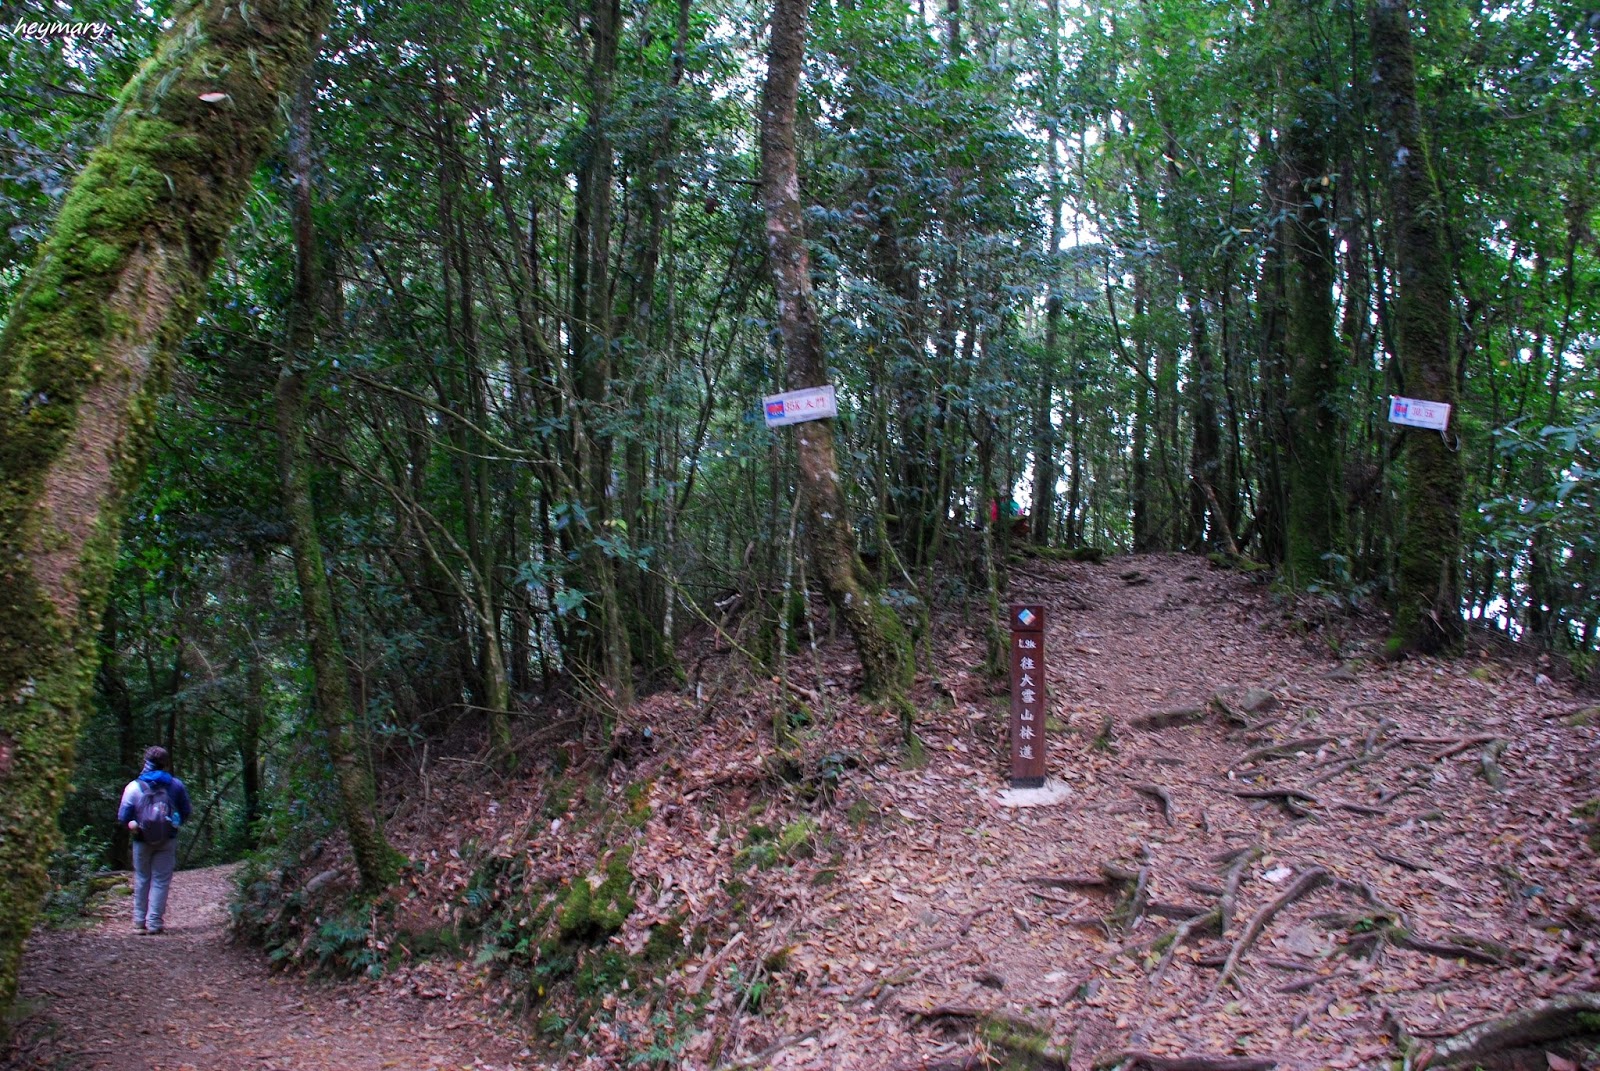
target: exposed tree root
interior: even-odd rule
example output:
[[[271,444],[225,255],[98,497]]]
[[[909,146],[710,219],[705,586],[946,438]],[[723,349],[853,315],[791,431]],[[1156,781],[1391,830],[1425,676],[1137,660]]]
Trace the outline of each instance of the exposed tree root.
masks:
[[[1413,1066],[1418,1071],[1431,1067],[1438,1068],[1469,1067],[1484,1063],[1496,1054],[1521,1047],[1538,1045],[1569,1038],[1600,1035],[1600,993],[1566,995],[1466,1029],[1422,1054]]]
[[[1232,794],[1238,797],[1249,799],[1280,800],[1290,799],[1303,801],[1316,805],[1320,802],[1317,797],[1302,789],[1284,786],[1270,786],[1260,789],[1245,789],[1233,790]]]
[[[1458,739],[1453,741],[1439,741],[1420,738],[1401,737],[1404,742],[1430,743],[1449,742],[1449,746],[1431,756],[1429,761],[1437,763],[1474,747],[1493,743],[1497,739],[1492,735],[1480,735]]]
[[[1495,942],[1477,938],[1458,938],[1458,943],[1443,943],[1424,940],[1404,931],[1389,932],[1389,940],[1398,947],[1447,959],[1464,959],[1470,962],[1496,966],[1503,965],[1514,958],[1511,950]]]
[[[1219,922],[1219,932],[1225,933],[1231,925],[1236,909],[1238,888],[1245,870],[1261,853],[1259,846],[1252,846],[1233,858],[1225,880],[1224,887],[1219,904],[1220,915]]]
[[[1155,712],[1135,717],[1129,721],[1129,727],[1136,730],[1157,730],[1176,726],[1192,724],[1202,721],[1207,717],[1207,711],[1202,708],[1187,707]]]
[[[1426,865],[1405,857],[1375,849],[1373,854],[1382,861],[1387,862],[1413,872],[1420,872],[1427,869]]]
[[[1381,816],[1388,814],[1388,809],[1384,807],[1360,803],[1355,801],[1339,800],[1332,803],[1334,807],[1355,813],[1373,816]]]
[[[1135,792],[1152,798],[1157,801],[1166,824],[1170,826],[1174,825],[1172,800],[1169,791],[1161,786],[1151,783],[1143,783],[1131,786]]]
[[[757,1053],[729,1062],[718,1065],[718,1071],[732,1071],[765,1066],[773,1056],[784,1049],[821,1034],[822,1027],[817,1027],[804,1033],[781,1039]]]
[[[1149,854],[1148,848],[1142,848],[1145,862],[1136,875],[1132,891],[1124,904],[1120,906],[1116,914],[1127,929],[1135,926],[1144,915],[1148,898],[1150,873]]]
[[[1083,890],[1113,890],[1136,883],[1138,879],[1138,873],[1115,864],[1103,864],[1100,875],[1071,876],[1037,875],[1022,879],[1029,883],[1050,887]]]
[[[1300,751],[1315,748],[1331,742],[1336,738],[1329,736],[1314,736],[1301,738],[1278,744],[1265,746],[1248,751],[1234,761],[1234,766],[1249,764],[1272,758],[1289,757]]]
[[[1283,894],[1260,910],[1251,920],[1225,960],[1216,988],[1220,988],[1229,982],[1243,957],[1259,938],[1266,927],[1282,909],[1334,880],[1332,874],[1323,867],[1315,866],[1303,872]]]
[[[1220,906],[1211,911],[1185,921],[1171,931],[1170,940],[1150,980],[1151,989],[1159,986],[1177,951],[1192,934],[1208,927],[1217,927],[1220,933],[1221,911]],[[1169,938],[1165,936],[1156,942],[1156,946]]]
[[[1170,919],[1186,920],[1207,914],[1209,909],[1195,905],[1151,900],[1146,905],[1147,914]]]
[[[908,1009],[907,1014],[917,1019],[971,1021],[975,1032],[983,1041],[1006,1052],[1014,1060],[1006,1066],[1024,1067],[1037,1071],[1069,1071],[1068,1057],[1050,1044],[1048,1031],[1034,1023],[998,1012],[965,1005],[944,1005],[925,1010]]]
[[[1497,791],[1505,791],[1505,778],[1498,761],[1500,757],[1509,745],[1509,740],[1497,739],[1485,746],[1480,755],[1480,765],[1485,780]]]
[[[1401,741],[1395,740],[1367,750],[1363,755],[1339,762],[1318,775],[1305,782],[1305,787],[1310,788],[1331,780],[1376,760],[1398,745]]]
[[[1124,1071],[1208,1071],[1272,1071],[1279,1063],[1275,1058],[1198,1056],[1165,1057],[1139,1051],[1125,1051],[1098,1058],[1093,1065],[1094,1071],[1107,1071],[1119,1067]]]
[[[1160,949],[1165,941],[1165,950],[1149,982],[1152,989],[1160,984],[1178,949],[1194,934],[1212,928],[1219,934],[1225,933],[1233,918],[1238,887],[1245,869],[1259,856],[1259,848],[1251,847],[1229,855],[1230,866],[1223,888],[1213,890],[1220,897],[1217,906],[1208,911],[1198,911],[1172,930],[1153,941],[1150,947]],[[1157,913],[1152,904],[1152,913]]]

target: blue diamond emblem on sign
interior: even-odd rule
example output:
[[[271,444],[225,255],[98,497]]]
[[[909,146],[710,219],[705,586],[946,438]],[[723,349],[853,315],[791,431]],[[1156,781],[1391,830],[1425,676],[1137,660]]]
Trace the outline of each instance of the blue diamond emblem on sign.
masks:
[[[1024,626],[1031,625],[1036,620],[1036,616],[1030,609],[1024,608],[1019,612],[1018,617],[1019,622]]]

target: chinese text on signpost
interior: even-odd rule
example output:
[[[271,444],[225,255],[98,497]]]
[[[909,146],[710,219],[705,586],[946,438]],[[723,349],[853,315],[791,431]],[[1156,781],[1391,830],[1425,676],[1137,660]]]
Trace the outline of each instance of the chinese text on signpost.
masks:
[[[1010,607],[1011,649],[1010,657],[1011,677],[1011,784],[1014,788],[1043,786],[1045,777],[1045,655],[1043,606],[1038,604],[1014,604]]]

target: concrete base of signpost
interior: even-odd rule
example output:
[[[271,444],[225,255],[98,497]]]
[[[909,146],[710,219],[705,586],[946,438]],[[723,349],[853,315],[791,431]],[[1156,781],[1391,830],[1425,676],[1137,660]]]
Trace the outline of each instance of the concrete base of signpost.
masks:
[[[1046,778],[1043,786],[1036,788],[1010,788],[1002,790],[997,794],[997,802],[1002,806],[1016,808],[1045,806],[1067,802],[1073,795],[1072,789],[1057,778]]]

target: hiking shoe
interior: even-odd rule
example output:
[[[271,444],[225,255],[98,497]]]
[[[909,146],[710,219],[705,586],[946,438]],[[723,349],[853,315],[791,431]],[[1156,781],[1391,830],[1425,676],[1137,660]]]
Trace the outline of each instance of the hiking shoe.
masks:
[[[145,934],[147,930],[146,924],[142,922],[135,922],[133,925],[134,932],[137,934]]]
[[[159,935],[164,932],[164,928],[147,928],[145,932],[149,936]]]

